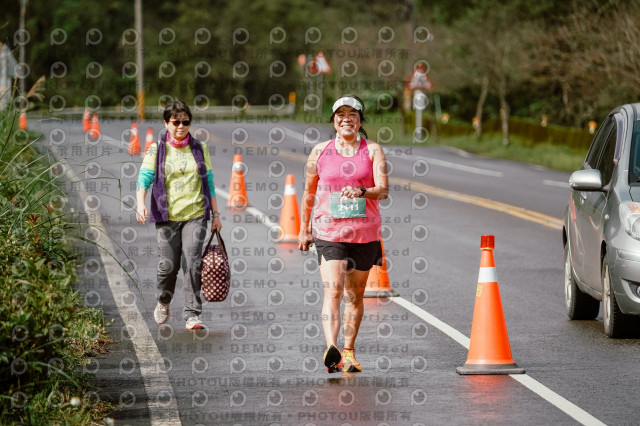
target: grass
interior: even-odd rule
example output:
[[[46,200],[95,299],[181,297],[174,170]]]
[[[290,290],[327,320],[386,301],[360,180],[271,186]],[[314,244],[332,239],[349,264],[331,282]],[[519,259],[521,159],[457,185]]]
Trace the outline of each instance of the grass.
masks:
[[[77,260],[69,236],[77,232],[79,226],[70,221],[70,215],[59,207],[64,196],[52,172],[53,165],[46,154],[41,154],[33,147],[39,136],[16,128],[17,115],[14,110],[0,112],[0,424],[64,424],[83,425],[101,423],[107,411],[112,409],[111,405],[99,399],[78,366],[86,364],[91,356],[105,351],[106,345],[112,341],[105,336],[103,315],[101,310],[84,306],[81,294],[75,290]]]

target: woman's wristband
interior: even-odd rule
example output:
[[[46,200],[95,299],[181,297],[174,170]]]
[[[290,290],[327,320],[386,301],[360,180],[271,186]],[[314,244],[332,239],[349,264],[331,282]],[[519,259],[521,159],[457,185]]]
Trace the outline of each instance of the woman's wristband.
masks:
[[[220,216],[220,212],[218,211],[212,210],[212,218],[218,217]]]

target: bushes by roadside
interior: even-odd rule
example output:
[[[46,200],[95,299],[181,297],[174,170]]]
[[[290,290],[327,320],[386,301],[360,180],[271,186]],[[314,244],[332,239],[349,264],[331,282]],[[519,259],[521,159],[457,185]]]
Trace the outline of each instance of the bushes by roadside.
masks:
[[[574,150],[587,151],[592,141],[594,136],[586,129],[549,124],[541,125],[540,121],[521,117],[509,116],[509,135],[532,146],[537,145],[552,145],[563,146]],[[438,137],[446,140],[462,136],[473,136],[474,128],[470,122],[463,122],[456,120],[445,124],[439,121],[436,123]],[[483,136],[501,135],[502,129],[502,124],[499,117],[488,118],[482,125]],[[415,127],[415,111],[408,111],[405,117],[405,124],[411,132]],[[431,131],[433,130],[432,116],[425,114],[423,118],[423,126]]]
[[[16,113],[10,110],[0,113],[0,424],[89,424],[102,418],[109,406],[99,400],[97,393],[90,390],[79,366],[87,362],[88,357],[103,350],[107,341],[102,326],[102,312],[97,309],[85,307],[81,295],[73,288],[76,281],[76,259],[68,239],[75,227],[61,206],[64,195],[58,188],[52,172],[52,165],[46,154],[40,154],[34,147],[35,137],[24,130],[16,130]]]

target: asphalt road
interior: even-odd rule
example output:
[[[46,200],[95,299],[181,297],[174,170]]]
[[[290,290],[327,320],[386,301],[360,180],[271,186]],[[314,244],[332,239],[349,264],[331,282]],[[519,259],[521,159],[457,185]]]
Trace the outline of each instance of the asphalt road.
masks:
[[[512,162],[483,159],[445,148],[389,146],[391,198],[381,204],[385,230],[384,244],[392,285],[404,300],[432,317],[417,315],[389,299],[368,299],[355,351],[365,371],[358,374],[328,375],[321,364],[324,343],[319,319],[322,289],[314,255],[299,253],[295,244],[273,242],[273,232],[250,211],[235,213],[222,208],[223,235],[231,256],[233,280],[230,295],[223,303],[206,303],[203,318],[209,330],[194,333],[183,328],[181,291],[175,295],[169,324],[159,328],[152,319],[157,253],[153,224],[138,225],[131,209],[140,157],[127,154],[130,122],[101,121],[102,138],[95,143],[85,138],[80,122],[49,120],[28,124],[46,135],[43,145],[67,162],[66,172],[58,170],[79,220],[86,222],[82,234],[114,253],[119,265],[103,250],[85,245],[79,290],[86,294],[87,303],[104,308],[112,337],[119,341],[110,354],[96,358],[85,369],[94,373],[99,396],[120,405],[112,415],[117,424],[288,424],[462,425],[469,424],[630,424],[636,422],[638,338],[611,340],[602,333],[602,320],[573,322],[565,316],[562,299],[563,251],[559,225],[568,196],[568,174]],[[250,205],[278,224],[286,173],[295,175],[299,201],[302,192],[304,158],[314,143],[328,139],[330,128],[324,123],[292,123],[266,120],[195,122],[191,131],[208,142],[221,206],[225,205],[234,153],[241,154],[247,170],[245,178]],[[480,235],[496,235],[495,261],[513,358],[535,385],[527,387],[511,376],[459,376],[455,370],[467,360],[467,348],[452,336],[470,336],[480,256]],[[161,130],[160,122],[139,124],[142,138],[148,126]],[[135,276],[135,284],[120,271],[120,264]],[[434,317],[454,331],[435,325]]]

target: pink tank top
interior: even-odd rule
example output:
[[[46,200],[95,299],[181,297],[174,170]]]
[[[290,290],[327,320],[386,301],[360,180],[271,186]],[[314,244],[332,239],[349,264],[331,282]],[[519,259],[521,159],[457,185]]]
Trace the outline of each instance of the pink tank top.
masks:
[[[331,192],[340,192],[342,188],[348,185],[354,187],[362,185],[368,188],[375,186],[373,175],[373,164],[369,156],[366,140],[362,138],[358,149],[355,155],[351,157],[344,157],[338,153],[335,147],[335,139],[328,143],[317,160],[317,170],[319,177],[313,216],[313,234],[315,238],[328,241],[356,243],[365,243],[380,240],[380,223],[379,200],[366,199],[366,217],[345,218],[337,219],[333,218],[331,213],[330,196]]]

